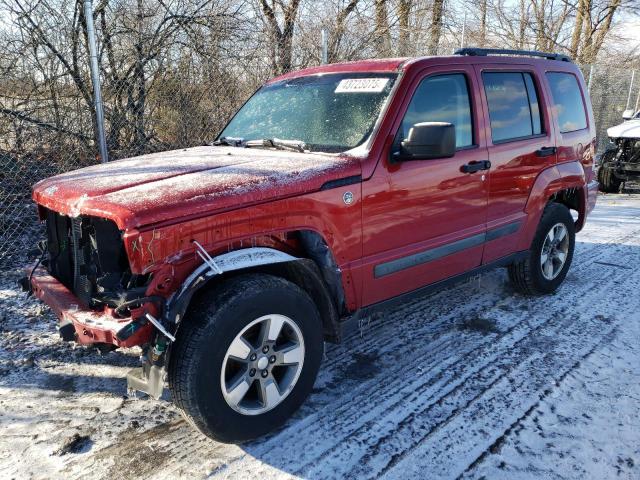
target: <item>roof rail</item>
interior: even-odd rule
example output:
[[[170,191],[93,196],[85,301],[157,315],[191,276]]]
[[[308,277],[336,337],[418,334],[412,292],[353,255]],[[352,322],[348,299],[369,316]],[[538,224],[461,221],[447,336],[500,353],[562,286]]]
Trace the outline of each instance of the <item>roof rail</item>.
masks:
[[[542,52],[538,51],[517,50],[501,49],[495,49],[475,48],[469,47],[471,48],[465,48],[459,49],[454,52],[455,55],[476,56],[499,55],[511,55],[528,56],[545,58],[546,59],[570,62],[572,61],[570,57],[563,54]]]

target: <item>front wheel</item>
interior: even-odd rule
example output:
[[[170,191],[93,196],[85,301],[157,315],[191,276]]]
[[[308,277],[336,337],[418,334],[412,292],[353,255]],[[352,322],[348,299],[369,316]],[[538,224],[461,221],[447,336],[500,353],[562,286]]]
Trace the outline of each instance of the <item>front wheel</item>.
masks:
[[[545,208],[532,243],[528,257],[509,266],[508,271],[510,280],[515,289],[523,294],[538,295],[552,293],[560,286],[566,276],[572,261],[575,245],[575,224],[568,208],[564,205],[556,203],[549,203]]]
[[[185,319],[171,353],[169,372],[169,385],[175,402],[189,422],[209,437],[226,442],[240,442],[263,435],[282,424],[304,401],[312,389],[321,361],[323,349],[322,325],[316,306],[308,295],[294,284],[278,277],[252,274],[234,278],[211,293],[196,300]]]

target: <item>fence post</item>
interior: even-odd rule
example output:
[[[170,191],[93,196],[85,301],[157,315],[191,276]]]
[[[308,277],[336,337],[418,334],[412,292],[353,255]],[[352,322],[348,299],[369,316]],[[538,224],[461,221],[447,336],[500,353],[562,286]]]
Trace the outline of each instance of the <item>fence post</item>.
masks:
[[[460,48],[464,48],[466,31],[467,12],[465,8],[463,21],[462,32],[460,46]],[[480,45],[480,47],[484,47],[484,45]]]
[[[96,124],[98,136],[100,154],[102,162],[108,162],[108,155],[104,125],[104,116],[102,99],[101,94],[100,78],[94,25],[92,0],[84,0],[84,11],[87,30],[88,43],[90,56],[90,68],[91,72],[94,96],[94,100],[96,115]]]
[[[592,63],[590,66],[588,82],[588,91],[590,94],[591,90],[592,80],[593,76],[594,66]]]
[[[323,28],[321,31],[321,64],[327,64],[328,62],[328,39],[327,30]]]
[[[632,70],[631,80],[629,89],[628,94],[625,110],[628,110],[629,108],[630,103],[631,99],[633,86],[634,82],[635,74],[635,70]]]

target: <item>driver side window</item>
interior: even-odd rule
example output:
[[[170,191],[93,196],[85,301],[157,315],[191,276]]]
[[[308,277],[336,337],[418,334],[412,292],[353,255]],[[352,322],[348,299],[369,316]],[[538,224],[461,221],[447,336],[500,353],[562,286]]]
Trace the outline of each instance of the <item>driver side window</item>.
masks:
[[[469,93],[466,79],[464,74],[447,74],[428,77],[421,81],[412,98],[400,128],[401,138],[406,138],[410,129],[414,124],[424,122],[446,122],[455,125],[456,141],[456,148],[462,148],[474,145]]]

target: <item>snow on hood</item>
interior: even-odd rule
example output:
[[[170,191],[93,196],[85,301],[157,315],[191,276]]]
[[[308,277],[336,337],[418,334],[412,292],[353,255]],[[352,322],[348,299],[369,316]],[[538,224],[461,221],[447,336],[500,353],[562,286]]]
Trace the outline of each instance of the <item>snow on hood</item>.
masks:
[[[607,130],[607,134],[609,138],[635,138],[640,139],[640,119],[633,119],[623,122],[622,124],[612,127]]]
[[[199,147],[151,154],[88,167],[46,179],[34,185],[33,197],[36,202],[55,211],[72,216],[83,214],[99,216],[112,219],[123,229],[169,220],[178,216],[213,212],[274,199],[316,191],[327,181],[360,174],[360,161],[353,157],[324,154],[216,146]]]

